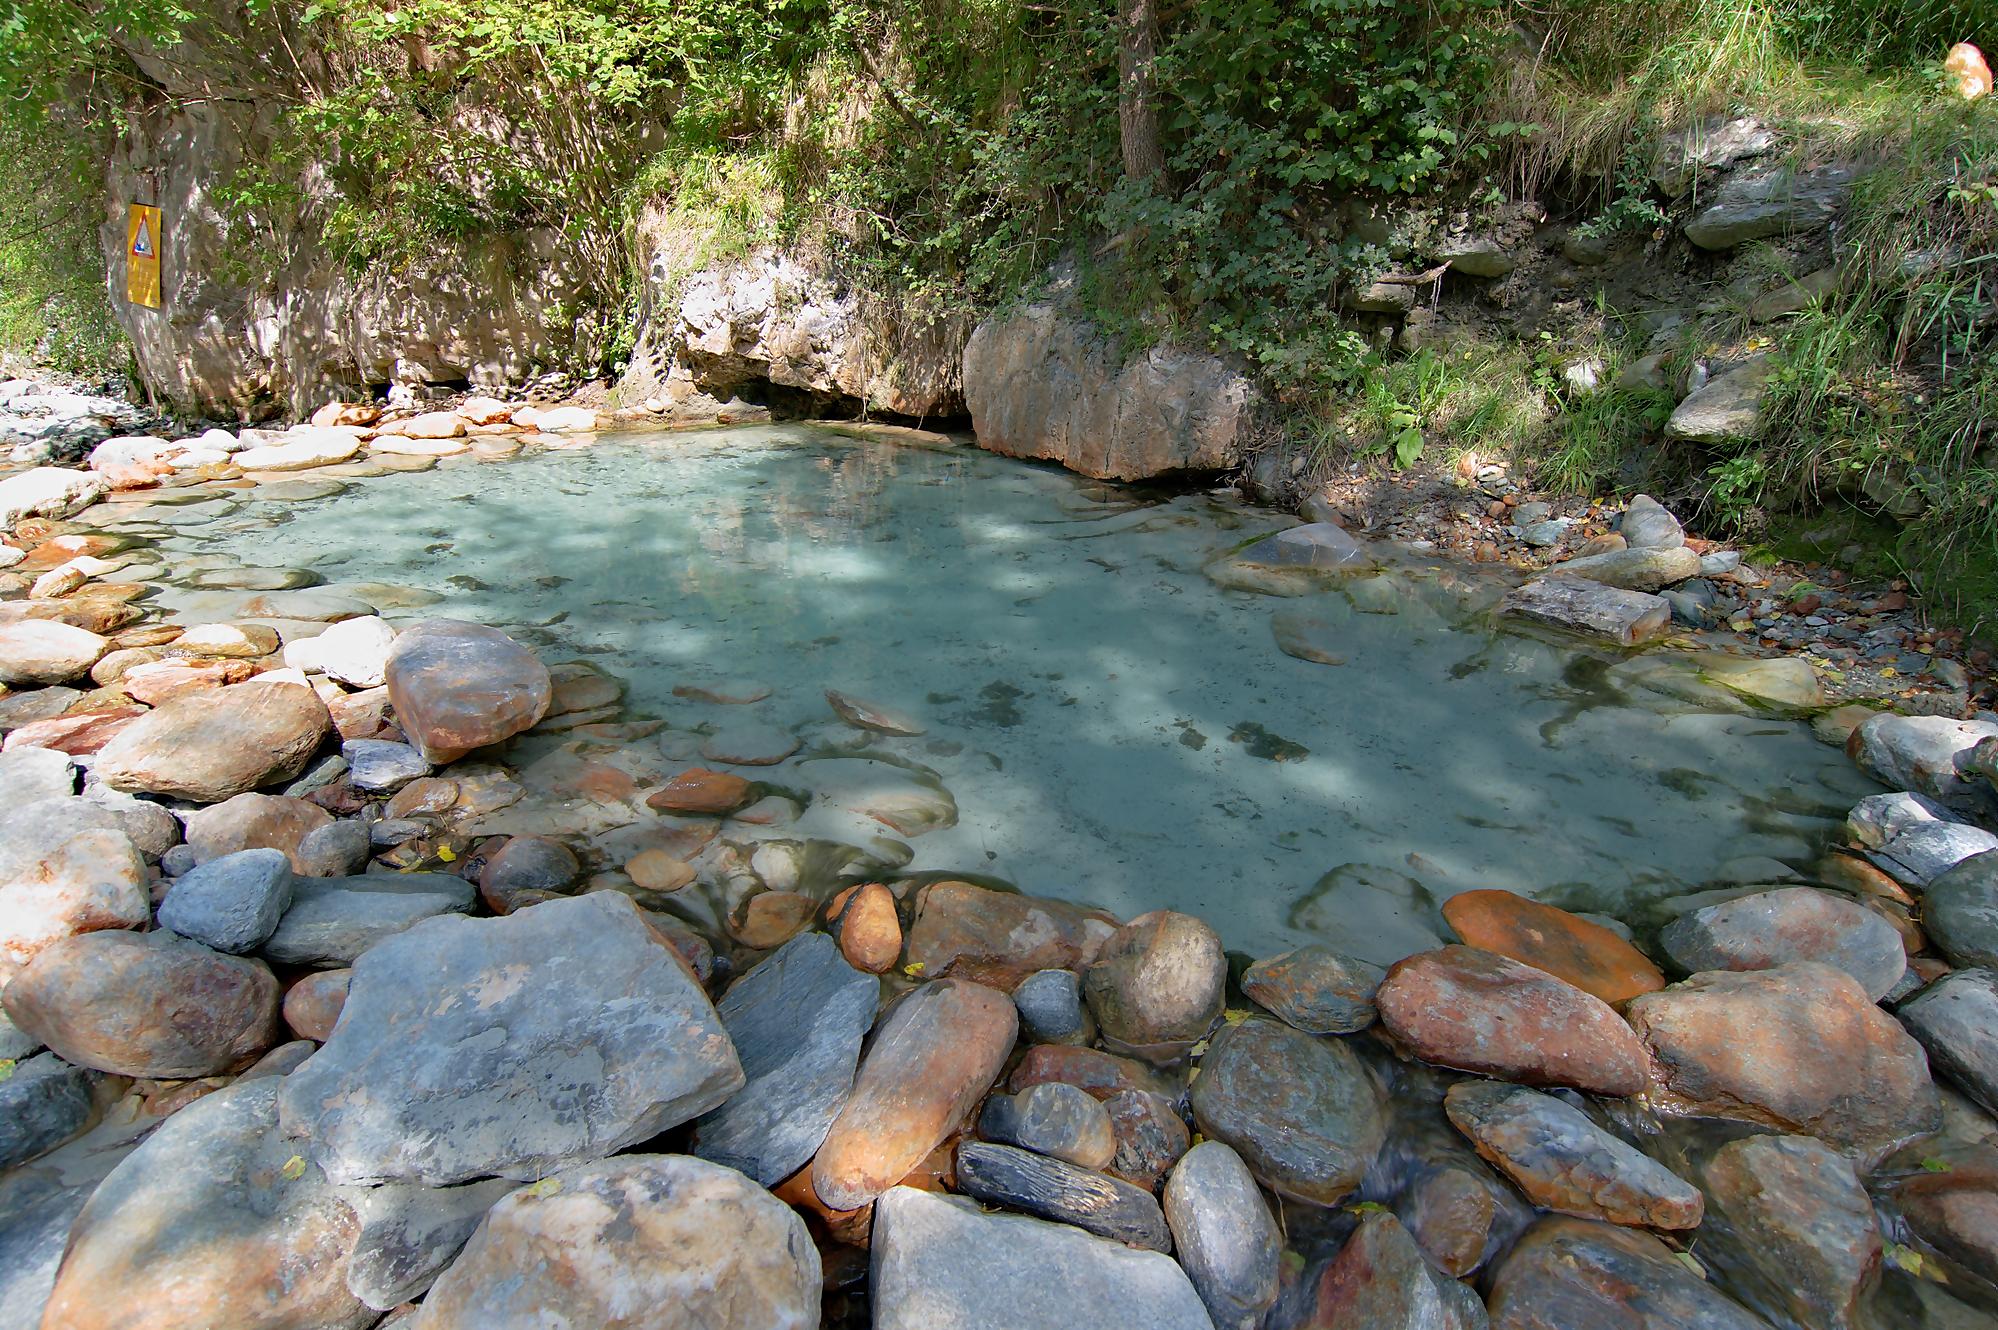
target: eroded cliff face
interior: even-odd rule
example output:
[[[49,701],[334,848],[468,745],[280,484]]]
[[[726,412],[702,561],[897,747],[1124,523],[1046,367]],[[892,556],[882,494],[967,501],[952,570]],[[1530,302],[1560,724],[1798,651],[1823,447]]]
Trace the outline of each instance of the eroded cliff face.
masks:
[[[503,235],[451,247],[407,271],[356,271],[326,252],[315,228],[297,218],[265,217],[252,229],[224,209],[219,194],[246,158],[268,145],[277,103],[239,90],[256,87],[258,33],[238,25],[166,55],[141,49],[129,52],[159,91],[134,105],[106,172],[106,211],[100,231],[113,310],[133,343],[141,377],[162,402],[184,412],[253,418],[303,414],[330,397],[363,395],[391,384],[467,385],[488,390],[522,383],[541,372],[581,367],[596,352],[578,315],[588,287],[578,261],[551,231]],[[161,309],[133,306],[125,290],[126,205],[156,202],[163,210]]]

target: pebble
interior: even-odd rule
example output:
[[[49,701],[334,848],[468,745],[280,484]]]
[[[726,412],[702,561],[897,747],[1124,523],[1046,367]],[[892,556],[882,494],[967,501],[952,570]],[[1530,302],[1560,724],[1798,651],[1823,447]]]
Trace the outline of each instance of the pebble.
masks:
[[[285,1024],[301,1039],[324,1043],[330,1038],[346,999],[353,975],[352,969],[337,969],[308,974],[292,985],[285,994],[281,1008]]]
[[[1085,1046],[1094,1043],[1096,1036],[1095,1022],[1082,1001],[1080,976],[1068,969],[1047,969],[1028,974],[1012,991],[1025,1036],[1034,1043]]]
[[[557,840],[536,836],[512,836],[487,862],[478,879],[480,896],[496,913],[505,914],[552,893],[566,893],[583,873],[575,853]]]
[[[1099,1101],[1078,1087],[1056,1082],[1030,1086],[1016,1095],[994,1095],[987,1099],[978,1123],[978,1132],[985,1140],[1022,1148],[1090,1170],[1105,1170],[1115,1157],[1117,1141],[1109,1114]]]
[[[279,852],[296,868],[299,863],[298,850],[307,835],[334,822],[326,810],[299,798],[247,792],[185,815],[186,839],[197,863],[205,863],[246,850],[270,848]]]
[[[725,814],[735,811],[750,800],[754,787],[743,777],[702,768],[691,768],[680,773],[646,799],[647,806],[660,811],[697,814]]]
[[[1428,1265],[1420,1249],[1392,1213],[1368,1212],[1335,1258],[1319,1270],[1310,1290],[1310,1325],[1394,1328],[1398,1330],[1484,1330],[1484,1315],[1475,1293]]]
[[[835,902],[829,923],[836,936],[841,952],[853,966],[868,973],[881,974],[894,968],[901,954],[903,935],[894,895],[888,887],[879,883],[867,883],[843,892]]]
[[[331,725],[326,707],[311,689],[288,683],[256,679],[228,687],[179,697],[133,721],[96,754],[92,774],[113,788],[127,792],[163,794],[210,804],[299,775]]]
[[[552,679],[534,653],[494,628],[434,618],[413,624],[397,636],[384,664],[384,680],[399,724],[423,757],[435,764],[446,764],[474,750],[496,744],[533,727],[546,712],[552,700]]]

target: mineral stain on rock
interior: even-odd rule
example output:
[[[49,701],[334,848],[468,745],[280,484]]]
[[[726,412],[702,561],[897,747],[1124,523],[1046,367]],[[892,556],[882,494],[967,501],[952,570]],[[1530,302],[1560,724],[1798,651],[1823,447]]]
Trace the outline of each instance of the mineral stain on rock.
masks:
[[[1243,721],[1235,724],[1229,735],[1230,742],[1242,746],[1250,756],[1276,762],[1288,762],[1299,761],[1309,756],[1309,748],[1276,734],[1257,722]]]

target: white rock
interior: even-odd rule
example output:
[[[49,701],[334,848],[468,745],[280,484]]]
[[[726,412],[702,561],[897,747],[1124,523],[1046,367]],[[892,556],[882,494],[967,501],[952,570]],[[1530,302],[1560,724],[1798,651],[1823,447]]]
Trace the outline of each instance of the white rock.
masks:
[[[283,650],[286,665],[307,673],[320,673],[355,688],[371,688],[383,685],[385,664],[396,631],[379,616],[366,616],[333,624],[317,636],[292,641]]]
[[[301,431],[288,431],[285,442],[249,447],[235,454],[236,464],[247,471],[284,471],[304,469],[346,461],[360,451],[361,443],[356,431],[338,427],[307,427]]]
[[[87,463],[92,471],[101,471],[110,467],[148,463],[169,458],[183,451],[183,446],[157,436],[141,435],[109,438],[92,449]]]
[[[60,518],[69,516],[95,502],[110,490],[109,481],[94,473],[51,467],[39,467],[0,481],[0,529],[10,530],[24,518],[38,516]]]
[[[12,686],[66,683],[84,673],[104,655],[110,644],[99,634],[54,620],[23,620],[0,624],[0,683]]]
[[[558,407],[536,412],[531,427],[546,432],[589,432],[598,428],[595,411],[581,407]],[[517,420],[520,413],[515,413]]]
[[[474,396],[466,400],[457,407],[457,414],[475,425],[491,425],[507,422],[511,416],[513,409],[508,403],[487,396]]]

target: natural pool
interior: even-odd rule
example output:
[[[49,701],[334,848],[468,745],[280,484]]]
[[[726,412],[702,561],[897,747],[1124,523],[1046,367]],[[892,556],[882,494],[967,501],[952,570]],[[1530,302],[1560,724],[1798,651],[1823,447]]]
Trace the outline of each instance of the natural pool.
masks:
[[[1381,574],[1291,598],[1225,588],[1204,570],[1289,519],[1220,495],[1135,493],[963,448],[895,447],[805,425],[605,438],[591,445],[353,481],[341,493],[308,503],[201,502],[157,532],[169,567],[195,554],[253,567],[313,569],[330,584],[392,582],[437,593],[437,604],[388,616],[455,615],[507,628],[555,661],[581,659],[628,681],[627,711],[685,730],[758,720],[801,733],[805,758],[829,745],[874,751],[931,769],[957,802],[957,824],[908,839],[912,871],[976,872],[1129,915],[1167,905],[1211,920],[1231,946],[1257,955],[1315,940],[1385,963],[1432,944],[1443,928],[1434,907],[1457,890],[1498,885],[1576,908],[1646,919],[1653,904],[1808,861],[1854,801],[1879,789],[1799,722],[1757,713],[1657,654],[1632,660],[1496,624],[1489,609],[1503,586],[1457,566],[1407,555]],[[918,738],[867,740],[830,718],[828,687],[907,713],[927,727]],[[676,684],[743,679],[769,684],[768,700],[727,710],[673,695]],[[785,786],[798,762],[743,773]]]

